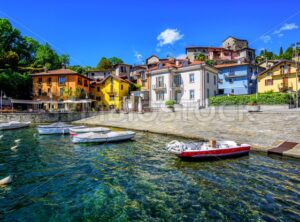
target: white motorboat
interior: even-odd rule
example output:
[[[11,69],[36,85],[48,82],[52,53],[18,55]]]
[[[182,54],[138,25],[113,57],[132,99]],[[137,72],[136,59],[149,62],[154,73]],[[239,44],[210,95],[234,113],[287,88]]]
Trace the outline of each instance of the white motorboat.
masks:
[[[208,142],[210,143],[205,142],[193,143],[187,143],[181,142],[174,140],[167,144],[167,150],[172,153],[173,153],[179,157],[185,159],[203,159],[218,158],[216,159],[231,157],[244,155],[248,155],[250,150],[251,146],[247,144],[238,144],[233,141],[220,141],[212,140]]]
[[[75,135],[79,134],[92,132],[97,133],[107,133],[111,131],[109,128],[99,127],[93,127],[89,128],[87,127],[85,128],[72,128],[70,129],[70,133],[71,135]]]
[[[68,124],[62,122],[59,122],[48,125],[42,125],[38,126],[37,131],[38,129],[39,134],[69,134],[70,132],[70,128],[84,128],[84,126],[76,126]]]
[[[31,123],[32,122],[24,122],[14,121],[10,121],[12,122],[5,123],[1,123],[0,126],[0,130],[9,130],[22,128],[29,127]]]
[[[127,140],[129,140],[133,138],[135,134],[135,132],[129,131],[120,131],[116,132],[111,132],[104,134],[91,132],[77,135],[72,138],[72,142],[77,143],[96,143],[113,142]]]

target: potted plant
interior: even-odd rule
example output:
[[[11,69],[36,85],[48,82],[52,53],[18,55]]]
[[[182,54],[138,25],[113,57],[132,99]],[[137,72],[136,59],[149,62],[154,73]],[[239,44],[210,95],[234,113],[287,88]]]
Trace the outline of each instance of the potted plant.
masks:
[[[250,98],[250,101],[248,102],[247,107],[248,112],[259,112],[260,110],[260,105],[257,104],[257,99],[254,97]]]
[[[165,109],[166,112],[174,112],[175,111],[174,106],[175,103],[177,103],[173,100],[167,100],[165,103],[166,108]]]

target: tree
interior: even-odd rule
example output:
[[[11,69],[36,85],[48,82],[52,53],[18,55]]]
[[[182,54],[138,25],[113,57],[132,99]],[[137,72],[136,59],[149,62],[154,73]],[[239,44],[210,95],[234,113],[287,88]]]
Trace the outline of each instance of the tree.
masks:
[[[283,48],[281,46],[280,49],[278,57],[279,59],[283,58],[283,53],[284,55]]]
[[[59,61],[60,59],[61,64],[65,65],[69,65],[70,57],[70,56],[66,54],[63,54],[59,56]]]
[[[205,61],[206,59],[204,54],[202,53],[200,53],[196,55],[195,60],[201,61]]]
[[[289,60],[291,60],[293,58],[294,50],[292,47],[288,47],[290,48],[287,48],[283,55],[283,58]]]
[[[60,62],[59,57],[56,53],[47,42],[45,45],[42,45],[37,49],[35,58],[34,65],[38,67],[44,67],[47,63],[51,65],[50,66],[51,69],[60,68],[61,66]]]
[[[119,64],[120,64],[124,63],[122,59],[116,57],[112,57],[108,59],[111,63],[112,66]]]
[[[112,64],[110,60],[105,57],[102,57],[97,66],[97,69],[101,70],[105,70],[110,69],[112,68]]]

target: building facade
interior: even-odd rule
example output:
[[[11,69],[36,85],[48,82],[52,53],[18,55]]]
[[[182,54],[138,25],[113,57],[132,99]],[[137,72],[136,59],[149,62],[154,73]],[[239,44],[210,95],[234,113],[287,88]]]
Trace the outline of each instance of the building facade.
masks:
[[[278,92],[299,91],[300,81],[299,75],[297,78],[296,67],[296,63],[293,61],[291,61],[284,60],[277,63],[268,69],[258,74],[258,92],[261,93],[270,92],[270,91],[274,92]]]
[[[87,77],[95,81],[101,81],[107,76],[111,74],[111,70],[104,71],[98,70],[90,70],[86,72],[85,75]]]
[[[158,64],[158,66],[149,70],[150,78],[151,82],[150,87],[150,106],[153,108],[159,108],[164,107],[167,100],[175,100],[177,104],[183,107],[195,108],[199,108],[207,106],[207,97],[214,96],[217,94],[218,75],[218,70],[203,63],[193,63],[189,64],[188,61],[182,60],[177,60],[174,64],[170,63],[162,64]]]
[[[258,66],[247,63],[235,63],[231,64],[224,64],[215,66],[219,71],[219,79],[218,90],[219,88],[218,95],[232,95],[251,94],[256,93],[257,89],[257,82],[256,78],[258,73],[261,70]]]
[[[199,54],[204,56],[206,61],[207,60],[212,60],[218,63],[222,62],[223,61],[235,61],[239,60],[239,61],[251,63],[254,62],[255,58],[255,50],[248,47],[248,41],[235,38],[230,36],[231,37],[229,37],[223,41],[222,47],[208,47],[192,46],[186,47],[186,52],[187,58],[191,61],[195,61],[197,57]]]
[[[84,92],[88,97],[90,94],[90,79],[75,72],[71,70],[67,69],[61,69],[57,70],[51,70],[38,73],[31,74],[33,85],[33,99],[36,100],[51,100],[49,99],[56,100],[63,99],[65,93],[68,89],[70,97],[75,96],[75,91],[80,90]]]
[[[94,82],[92,86],[92,92],[95,98],[96,103],[95,105],[97,109],[106,110],[118,109],[122,109],[123,103],[123,97],[128,96],[130,90],[130,86],[132,83],[128,80],[120,78],[114,75],[108,75],[105,79],[100,82]]]

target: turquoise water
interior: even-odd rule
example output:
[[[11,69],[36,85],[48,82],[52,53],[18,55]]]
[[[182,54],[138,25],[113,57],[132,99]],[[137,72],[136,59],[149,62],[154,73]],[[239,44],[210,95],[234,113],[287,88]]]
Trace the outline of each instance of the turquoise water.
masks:
[[[293,159],[272,158],[265,155],[253,153],[248,156],[235,159],[210,162],[184,162],[164,151],[165,143],[175,138],[166,136],[144,133],[137,133],[135,141],[123,142],[115,144],[91,145],[73,145],[68,136],[38,136],[34,128],[21,130],[1,132],[4,136],[0,142],[0,179],[12,173],[15,181],[8,186],[0,187],[0,221],[275,221],[300,221],[300,161]],[[9,148],[15,145],[14,140],[21,138],[18,151],[13,151]]]

